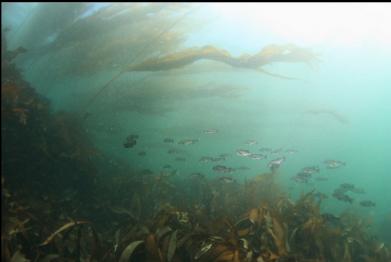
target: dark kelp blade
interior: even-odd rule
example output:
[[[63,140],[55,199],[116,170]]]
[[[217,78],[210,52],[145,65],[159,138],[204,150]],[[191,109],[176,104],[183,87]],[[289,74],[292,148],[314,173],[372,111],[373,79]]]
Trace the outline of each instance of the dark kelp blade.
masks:
[[[62,232],[77,225],[85,224],[90,223],[87,221],[72,221],[67,223],[61,227],[53,233],[41,244],[38,246],[43,246],[47,245],[52,242],[55,237]]]
[[[135,250],[140,244],[144,242],[143,240],[138,240],[140,241],[135,241],[131,243],[125,248],[120,257],[119,262],[128,262],[131,256]]]
[[[10,262],[28,262],[31,260],[27,259],[26,259],[25,255],[19,250],[15,252],[11,258]]]
[[[172,231],[171,227],[167,226],[166,226],[162,228],[158,228],[156,231],[155,235],[158,242],[167,234]]]
[[[150,234],[146,237],[145,242],[145,246],[150,260],[157,261],[163,261],[163,257],[160,249],[157,242],[156,237],[154,234]]]
[[[171,234],[170,239],[167,254],[167,261],[170,262],[171,262],[173,257],[175,253],[177,242],[177,230],[176,230]]]

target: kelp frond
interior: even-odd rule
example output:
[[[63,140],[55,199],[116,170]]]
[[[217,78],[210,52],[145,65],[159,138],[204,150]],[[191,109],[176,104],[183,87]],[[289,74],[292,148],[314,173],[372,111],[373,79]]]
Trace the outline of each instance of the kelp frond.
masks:
[[[236,68],[240,68],[253,69],[272,76],[285,79],[296,79],[268,72],[261,68],[262,66],[277,62],[283,62],[306,63],[311,65],[319,61],[318,56],[310,50],[290,44],[286,45],[273,45],[266,46],[266,47],[256,54],[251,56],[246,54],[238,57],[231,56],[229,52],[223,49],[208,45],[200,48],[192,48],[188,49],[161,57],[148,59],[138,64],[130,65],[125,69],[128,71],[163,71],[173,69],[180,68],[193,63],[199,60],[204,59],[216,61],[224,63]]]

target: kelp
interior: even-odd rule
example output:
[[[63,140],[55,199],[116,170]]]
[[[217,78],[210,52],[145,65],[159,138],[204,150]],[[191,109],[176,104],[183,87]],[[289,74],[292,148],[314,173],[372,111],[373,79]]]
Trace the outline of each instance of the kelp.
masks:
[[[215,208],[211,212],[197,211],[191,208],[185,210],[176,208],[172,205],[164,208],[151,218],[148,218],[150,212],[141,212],[140,216],[144,219],[137,223],[132,222],[117,225],[114,233],[113,228],[99,233],[107,240],[101,243],[101,250],[106,261],[249,261],[328,261],[370,261],[375,258],[379,261],[389,261],[389,245],[372,239],[364,229],[365,224],[350,215],[345,215],[338,223],[334,221],[333,225],[329,224],[327,216],[319,211],[319,201],[317,201],[317,192],[311,191],[296,201],[289,200],[282,196],[263,201],[259,199],[262,204],[257,207],[250,207],[250,202],[246,202],[245,195],[241,195],[239,201],[249,210],[241,214],[238,208],[228,202],[223,204],[222,208],[234,210],[230,212],[222,212]],[[76,257],[86,257],[90,249],[84,248],[87,234],[82,238],[81,228],[82,224],[72,221],[63,225],[43,241],[40,250],[42,258],[50,254],[51,250],[41,248],[55,244],[55,239],[62,233],[61,244],[57,243],[57,254],[61,257],[70,256],[63,252],[67,250]],[[141,208],[145,210],[149,207],[148,200],[140,200]],[[119,214],[113,213],[108,219],[114,222]],[[176,204],[175,197],[169,202]],[[243,185],[238,184],[237,186],[245,190]],[[69,236],[73,229],[74,238]],[[114,236],[113,240],[109,237],[110,233]],[[221,217],[216,221],[212,217]],[[27,232],[27,238],[32,233]],[[226,214],[233,214],[227,218]],[[110,198],[110,193],[105,195]],[[83,225],[88,225],[84,220]],[[335,230],[336,226],[341,230]],[[95,223],[91,221],[90,226]]]
[[[276,182],[277,172],[258,175],[241,183],[226,183],[221,179],[202,176],[178,176],[176,172],[154,174],[132,169],[115,159],[94,158],[95,150],[86,140],[80,124],[66,113],[56,114],[50,111],[50,105],[23,80],[11,60],[3,64],[2,70],[14,73],[7,76],[2,85],[2,122],[6,128],[2,130],[2,166],[2,236],[1,240],[2,261],[22,260],[39,261],[59,260],[64,261],[222,261],[264,261],[305,261],[310,262],[369,261],[390,262],[390,246],[371,234],[368,221],[347,212],[338,216],[322,212],[321,206],[324,195],[315,191],[306,192],[296,201],[289,198],[281,186]],[[262,54],[271,61],[279,60],[273,48]],[[21,121],[20,110],[12,110],[17,108],[28,109],[25,121]],[[101,163],[117,162],[109,168]],[[294,55],[286,61],[297,61]],[[23,140],[22,146],[18,145],[17,140]]]
[[[120,257],[119,262],[125,262],[129,261],[129,260],[132,255],[132,254],[137,247],[145,241],[142,240],[140,241],[135,241],[131,243],[125,248]]]
[[[140,47],[137,52],[134,53],[132,57],[131,61],[136,61],[140,57],[145,56],[145,51],[147,50],[160,41],[164,34],[166,34],[179,23],[183,20],[191,13],[196,9],[190,9],[189,11],[185,13],[177,19],[176,19],[166,27],[163,28],[158,34],[154,35],[151,36],[148,42]],[[87,103],[85,107],[85,109],[89,109],[88,108],[96,99],[99,95],[115,81],[121,77],[123,73],[127,71],[126,67],[123,67],[118,73],[114,74],[114,75],[106,84],[102,86],[99,90]],[[87,115],[87,113],[86,112],[85,115],[85,119]]]
[[[122,66],[130,61],[137,61],[151,54],[170,51],[178,46],[184,39],[184,35],[183,30],[167,31],[176,26],[193,10],[189,4],[150,4],[130,3],[126,4],[120,3],[107,6],[89,16],[79,19],[70,26],[62,30],[57,38],[49,47],[49,52],[56,57],[63,57],[64,61],[61,68],[61,73],[74,75],[89,74],[103,70],[122,68]],[[70,57],[77,57],[77,63],[71,59],[66,59]],[[155,27],[157,23],[160,27]],[[178,19],[174,16],[179,15]]]
[[[257,70],[264,73],[280,78],[287,79],[296,79],[268,72],[261,68],[266,65],[279,62],[305,63],[312,65],[320,60],[318,56],[309,49],[301,48],[292,44],[280,45],[273,44],[263,48],[260,52],[252,56],[247,54],[237,57],[231,56],[228,51],[210,45],[199,48],[191,48],[179,52],[156,58],[151,58],[141,63],[129,65],[126,69],[128,71],[164,71],[183,67],[202,59],[212,60],[224,63],[236,68],[241,68]]]
[[[58,234],[62,233],[62,232],[71,228],[78,225],[81,225],[89,223],[88,221],[72,221],[65,224],[58,229],[49,236],[46,240],[42,242],[39,246],[44,246],[50,244]]]
[[[24,81],[19,71],[14,64],[15,55],[6,55],[10,52],[6,48],[6,40],[2,38],[3,43],[2,50],[2,65],[1,104],[2,126],[2,154],[9,156],[3,162],[2,171],[7,180],[9,186],[21,188],[32,182],[36,188],[36,193],[53,190],[52,192],[61,193],[63,189],[75,184],[67,179],[72,178],[81,181],[80,185],[87,186],[93,179],[94,172],[91,162],[97,152],[89,141],[85,130],[81,126],[77,116],[70,114],[58,112],[52,113],[49,101],[37,92],[28,82]],[[51,186],[43,188],[39,181],[47,181]],[[27,184],[24,177],[26,173],[30,174],[30,180]],[[55,170],[57,175],[49,175]],[[15,51],[19,55],[24,54],[20,51]],[[24,50],[22,47],[16,50]]]

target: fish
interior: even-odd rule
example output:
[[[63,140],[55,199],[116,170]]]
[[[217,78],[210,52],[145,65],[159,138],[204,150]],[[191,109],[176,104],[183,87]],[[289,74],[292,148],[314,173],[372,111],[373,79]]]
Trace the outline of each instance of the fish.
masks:
[[[231,177],[225,176],[221,177],[218,178],[218,179],[223,182],[226,183],[232,183],[236,181]]]
[[[347,163],[337,160],[325,160],[324,163],[325,163],[327,168],[329,169],[333,169],[338,168],[342,166],[345,166],[346,164]]]
[[[344,183],[339,186],[339,187],[344,190],[346,191],[350,191],[356,187],[352,184],[348,183]]]
[[[194,172],[193,174],[192,172],[190,176],[193,178],[197,179],[201,179],[205,178],[205,175],[199,172]]]
[[[126,139],[126,140],[123,144],[124,147],[126,148],[130,148],[134,146],[134,144],[135,146],[137,142],[136,140],[140,137],[137,135],[131,134],[133,135],[129,135]]]
[[[172,166],[168,164],[167,164],[163,166],[164,169],[168,169],[172,168]]]
[[[267,166],[272,169],[277,168],[285,161],[285,157],[281,157],[270,161]]]
[[[235,169],[233,168],[228,167],[221,165],[217,165],[212,168],[213,170],[213,171],[221,173],[231,173],[235,171]]]
[[[294,181],[300,183],[306,183],[309,181],[307,179],[303,179],[297,176],[293,176],[292,179]]]
[[[216,129],[207,129],[202,132],[205,134],[214,134],[218,133],[218,130]]]
[[[315,192],[314,194],[313,192],[313,196],[318,200],[316,201],[323,201],[321,200],[326,199],[329,197],[325,194],[320,192]]]
[[[333,196],[334,197],[339,200],[345,202],[347,202],[351,204],[353,203],[354,199],[343,193],[337,192],[339,191],[334,191]]]
[[[177,169],[167,172],[160,172],[160,177],[165,178],[174,176],[179,174],[179,171]]]
[[[311,177],[311,174],[302,172],[300,172],[295,176],[291,178],[296,182],[304,183],[308,183],[308,181]]]
[[[354,199],[345,194],[341,194],[343,195],[332,195],[336,198],[341,201],[350,203],[351,204],[353,203]]]
[[[172,148],[173,149],[170,149],[166,152],[169,154],[178,154],[180,151],[176,149]]]
[[[212,161],[212,157],[206,156],[202,156],[199,160],[199,162],[208,163],[206,162],[211,162]]]
[[[174,143],[174,139],[170,138],[166,138],[162,141],[165,143]]]
[[[175,161],[182,161],[182,162],[186,161],[186,158],[181,157],[177,157],[176,156]]]
[[[248,140],[244,143],[247,145],[254,145],[259,143],[255,140]]]
[[[364,207],[375,207],[376,205],[375,203],[369,200],[363,200],[365,201],[360,201],[360,205]]]
[[[284,151],[286,152],[284,153],[291,154],[298,153],[298,150],[294,149],[288,149]]]
[[[139,138],[139,135],[132,134],[127,137],[127,141],[130,141],[135,140]]]
[[[271,154],[278,154],[282,153],[283,148],[282,150],[282,148],[277,148],[279,149],[275,149],[271,151]]]
[[[189,145],[193,144],[199,141],[199,139],[182,139],[184,140],[180,140],[178,143],[178,144]]]
[[[146,154],[146,152],[145,151],[142,151],[138,152],[138,155],[141,156],[145,156]]]
[[[137,141],[135,140],[131,141],[127,141],[124,143],[123,144],[124,147],[126,148],[130,148],[136,145]]]
[[[223,157],[212,157],[211,160],[212,162],[216,162],[223,161],[226,159]]]
[[[246,157],[256,160],[261,160],[267,158],[266,155],[260,154],[254,154],[254,153],[249,155]]]
[[[339,186],[339,188],[340,190],[345,192],[348,191],[359,194],[361,194],[365,193],[365,190],[364,189],[355,187],[353,184],[348,183],[344,183]]]
[[[222,157],[214,157],[204,156],[202,157],[201,157],[199,161],[205,163],[210,162],[214,162],[223,161],[226,159]]]
[[[295,176],[303,178],[311,178],[312,176],[312,174],[307,172],[300,172]]]
[[[315,173],[319,173],[320,170],[318,166],[310,166],[308,167],[304,167],[302,170],[303,173],[313,174]]]
[[[247,150],[241,149],[239,149],[236,151],[238,156],[241,156],[246,157],[252,154]]]
[[[330,223],[328,224],[336,225],[336,226],[341,224],[340,218],[330,213],[325,213],[321,214],[321,215],[325,222]]]
[[[263,147],[259,149],[259,151],[264,152],[270,152],[273,150],[271,148]]]
[[[340,188],[335,189],[334,192],[336,194],[344,194],[349,190],[345,190],[345,189],[338,187]]]
[[[249,170],[250,168],[246,166],[242,166],[235,168],[235,170],[244,171],[245,170]]]

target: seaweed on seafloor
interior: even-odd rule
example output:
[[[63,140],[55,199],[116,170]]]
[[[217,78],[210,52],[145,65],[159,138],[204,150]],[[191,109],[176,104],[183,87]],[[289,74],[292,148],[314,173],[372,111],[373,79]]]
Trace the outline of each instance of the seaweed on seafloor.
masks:
[[[249,261],[255,260],[267,262],[274,261],[386,261],[389,257],[388,246],[370,237],[360,225],[355,223],[353,218],[347,218],[336,225],[330,226],[326,216],[321,213],[318,208],[319,203],[314,196],[315,192],[306,193],[297,201],[288,200],[283,196],[269,200],[261,201],[261,206],[249,208],[244,214],[237,213],[233,217],[231,212],[200,212],[190,208],[186,211],[175,207],[175,199],[171,199],[171,205],[167,205],[152,217],[146,212],[141,212],[137,220],[132,219],[97,233],[100,239],[105,239],[100,243],[101,249],[101,257],[106,261]],[[42,258],[54,252],[60,257],[84,257],[92,256],[92,247],[87,245],[84,241],[92,241],[87,233],[82,233],[79,227],[84,226],[74,221],[67,222],[43,241],[39,250]],[[132,209],[148,210],[149,204],[133,193]],[[107,218],[113,221],[122,216],[122,212],[114,212]],[[231,208],[229,202],[223,204],[223,208]],[[355,232],[349,231],[349,226],[354,226]],[[211,214],[220,219],[211,219]],[[26,237],[31,236],[31,232],[27,231]],[[28,221],[24,224],[30,224],[34,221]],[[139,211],[129,211],[133,214]],[[127,192],[122,193],[126,198]],[[91,221],[88,225],[95,223]]]

